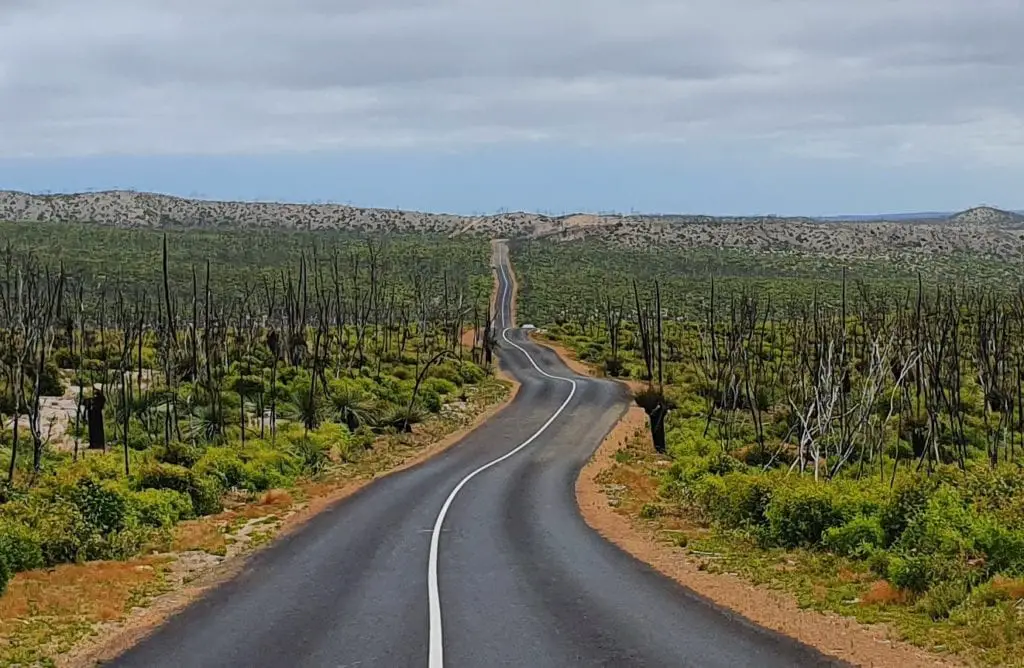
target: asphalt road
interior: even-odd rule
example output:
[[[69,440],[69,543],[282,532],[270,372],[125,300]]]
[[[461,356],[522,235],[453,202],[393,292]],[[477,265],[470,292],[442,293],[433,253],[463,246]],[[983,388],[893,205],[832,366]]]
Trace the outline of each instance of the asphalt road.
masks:
[[[242,574],[173,617],[152,636],[113,662],[120,667],[430,667],[692,666],[711,667],[838,665],[817,652],[719,610],[602,539],[583,522],[575,502],[574,483],[580,469],[626,407],[629,399],[618,384],[573,375],[552,352],[529,342],[520,330],[510,329],[501,340],[501,365],[523,384],[519,394],[510,405],[454,447],[419,466],[382,479],[312,519],[305,527],[255,556]],[[505,252],[500,253],[500,326],[511,325]]]

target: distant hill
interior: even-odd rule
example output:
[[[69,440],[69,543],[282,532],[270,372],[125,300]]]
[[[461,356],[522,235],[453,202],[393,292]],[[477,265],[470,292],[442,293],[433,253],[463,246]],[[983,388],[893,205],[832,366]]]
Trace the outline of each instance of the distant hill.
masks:
[[[1014,212],[984,206],[972,208],[949,217],[949,222],[956,224],[1000,226],[1021,225],[1024,221],[1024,215]]]
[[[955,214],[923,213],[821,219],[811,217],[670,215],[611,215],[577,214],[556,217],[520,212],[483,216],[465,216],[324,204],[210,201],[131,191],[94,192],[77,194],[40,195],[0,190],[0,220],[45,223],[83,222],[124,227],[251,227],[308,230],[340,229],[376,232],[430,232],[452,236],[469,234],[495,238],[543,238],[565,242],[594,237],[633,248],[707,248],[814,253],[835,256],[891,256],[895,254],[976,253],[1016,260],[1024,259],[1024,215],[983,206]]]
[[[1013,225],[1013,216],[1024,216],[1024,211],[1016,210],[1010,211],[984,206],[970,209],[963,212],[943,212],[937,211],[872,214],[860,214],[825,216],[815,218],[824,221],[844,221],[848,222],[861,221],[912,221],[916,222],[929,221],[950,221],[956,217],[961,222],[966,222],[965,217],[969,218],[974,215],[972,212],[995,212],[991,214],[981,214],[987,218],[995,219],[1000,218]],[[1005,214],[1010,214],[1009,218]]]

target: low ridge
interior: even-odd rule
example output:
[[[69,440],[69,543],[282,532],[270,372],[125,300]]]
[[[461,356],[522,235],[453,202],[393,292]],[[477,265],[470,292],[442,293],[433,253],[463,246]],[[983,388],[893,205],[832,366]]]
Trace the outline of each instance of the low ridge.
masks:
[[[943,220],[930,219],[916,220],[827,221],[805,217],[673,215],[613,215],[575,214],[557,217],[518,211],[486,216],[466,216],[339,205],[199,200],[159,194],[123,190],[72,194],[41,195],[0,190],[0,221],[61,223],[84,222],[125,227],[192,227],[207,228],[233,226],[303,230],[346,229],[356,231],[422,232],[455,235],[476,234],[493,238],[545,238],[564,242],[596,237],[619,245],[637,248],[698,247],[763,251],[784,251],[846,256],[969,252],[1007,259],[1019,259],[1024,253],[1024,215],[989,207],[973,208]]]

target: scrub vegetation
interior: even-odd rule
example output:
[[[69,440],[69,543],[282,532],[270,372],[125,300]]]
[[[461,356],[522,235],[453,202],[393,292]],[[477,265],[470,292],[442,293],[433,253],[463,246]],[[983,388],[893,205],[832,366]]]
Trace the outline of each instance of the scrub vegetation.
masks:
[[[467,413],[485,398],[492,403],[506,391],[492,375],[489,303],[492,286],[489,244],[480,239],[454,241],[428,235],[376,237],[345,233],[129,230],[88,225],[2,224],[0,232],[0,476],[0,593],[16,573],[26,572],[13,599],[21,600],[40,573],[64,564],[127,559],[185,541],[184,550],[216,541],[224,551],[223,531],[195,522],[246,501],[267,504],[268,495],[370,462],[377,468],[388,456],[375,451],[389,434],[402,439],[430,423]],[[17,654],[7,636],[5,660],[38,659],[33,653]],[[40,589],[25,605],[36,608],[50,598]],[[159,574],[163,560],[137,566]],[[128,588],[117,601],[133,601]]]
[[[956,651],[983,663],[1013,663],[1024,648],[1024,327],[1024,291],[1008,266],[993,260],[947,256],[923,266],[897,266],[865,260],[844,264],[811,256],[692,251],[641,253],[598,243],[573,247],[523,242],[512,253],[521,287],[521,315],[605,375],[639,382],[634,399],[649,415],[651,442],[622,449],[614,479],[644,498],[629,507],[638,519],[675,532],[670,534],[708,569],[742,573],[754,581],[788,588],[805,604],[851,614],[868,621],[888,620],[908,638],[927,647]]]

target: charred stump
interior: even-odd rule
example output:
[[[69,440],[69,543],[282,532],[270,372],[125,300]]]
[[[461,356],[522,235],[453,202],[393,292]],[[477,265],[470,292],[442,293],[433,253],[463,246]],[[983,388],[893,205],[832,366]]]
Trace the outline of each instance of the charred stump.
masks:
[[[87,419],[89,443],[89,449],[94,449],[105,450],[105,435],[103,411],[106,401],[103,391],[97,388],[93,397],[85,399],[84,403]]]

